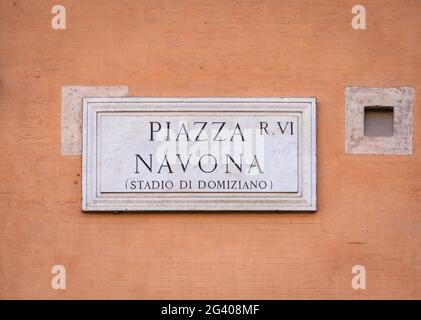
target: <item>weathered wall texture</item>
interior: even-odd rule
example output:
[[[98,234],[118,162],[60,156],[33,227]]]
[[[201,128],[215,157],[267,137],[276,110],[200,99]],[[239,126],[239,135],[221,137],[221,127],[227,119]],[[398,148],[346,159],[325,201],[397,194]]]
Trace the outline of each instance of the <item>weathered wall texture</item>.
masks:
[[[67,31],[52,30],[50,24],[53,1],[1,0],[0,8],[0,298],[344,298],[421,298],[421,114],[417,99],[421,92],[421,0],[373,0],[364,2],[367,10],[367,30],[355,31],[351,27],[353,1],[225,1],[99,1],[60,0],[67,10]],[[314,213],[208,213],[82,214],[81,209],[81,157],[61,155],[61,87],[68,85],[127,85],[132,96],[317,96],[318,103],[318,211]],[[413,154],[408,156],[352,155],[344,153],[344,86],[388,87],[409,86],[415,88]],[[65,265],[67,272],[67,290],[56,291],[51,288],[51,267],[56,264]],[[367,290],[352,290],[351,285],[351,267],[360,263],[367,268]]]

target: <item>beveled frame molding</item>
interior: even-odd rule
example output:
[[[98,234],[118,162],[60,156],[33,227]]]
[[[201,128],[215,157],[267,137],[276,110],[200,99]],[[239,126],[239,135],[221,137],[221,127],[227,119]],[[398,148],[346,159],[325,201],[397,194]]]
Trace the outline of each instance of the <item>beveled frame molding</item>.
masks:
[[[131,97],[129,98],[84,98],[83,103],[83,143],[82,166],[82,211],[88,211],[316,211],[316,98],[139,98]],[[151,111],[168,112],[216,112],[220,111],[251,112],[266,112],[293,113],[298,116],[298,145],[299,167],[298,192],[284,193],[267,193],[263,192],[255,193],[233,193],[225,192],[205,193],[171,192],[155,194],[145,193],[122,193],[102,194],[97,187],[98,183],[96,154],[97,150],[97,140],[98,114],[110,112],[152,112]]]

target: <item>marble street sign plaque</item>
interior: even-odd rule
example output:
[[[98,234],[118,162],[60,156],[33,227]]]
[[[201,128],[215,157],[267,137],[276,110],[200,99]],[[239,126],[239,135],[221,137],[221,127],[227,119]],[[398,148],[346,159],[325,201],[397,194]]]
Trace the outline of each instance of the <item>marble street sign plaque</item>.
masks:
[[[82,210],[87,211],[169,211],[180,210],[209,211],[234,210],[257,211],[291,210],[310,211],[316,210],[316,128],[315,113],[316,102],[314,98],[85,98],[83,109],[83,171]]]

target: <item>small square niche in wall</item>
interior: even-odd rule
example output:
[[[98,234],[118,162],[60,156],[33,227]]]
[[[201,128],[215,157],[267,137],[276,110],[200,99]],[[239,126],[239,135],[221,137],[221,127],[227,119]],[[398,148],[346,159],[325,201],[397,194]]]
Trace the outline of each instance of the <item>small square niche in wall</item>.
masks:
[[[412,154],[412,117],[413,110],[414,92],[413,88],[408,87],[388,88],[345,87],[345,152],[351,154],[400,154],[405,155]]]
[[[364,109],[364,136],[369,136],[374,137],[378,136],[389,137],[394,135],[394,114],[393,107],[389,107],[377,106],[370,107],[366,106]]]

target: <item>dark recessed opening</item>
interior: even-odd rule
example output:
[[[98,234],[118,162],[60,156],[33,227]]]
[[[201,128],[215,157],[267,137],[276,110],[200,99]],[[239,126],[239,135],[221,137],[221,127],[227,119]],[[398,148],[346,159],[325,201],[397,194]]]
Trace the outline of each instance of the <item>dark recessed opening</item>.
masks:
[[[387,106],[368,106],[364,108],[364,136],[394,136],[394,108]]]

